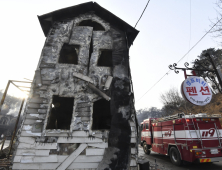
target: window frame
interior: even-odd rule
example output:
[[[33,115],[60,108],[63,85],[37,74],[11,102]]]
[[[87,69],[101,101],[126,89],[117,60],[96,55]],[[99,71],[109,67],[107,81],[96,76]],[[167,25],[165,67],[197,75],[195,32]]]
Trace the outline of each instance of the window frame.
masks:
[[[111,112],[111,101],[108,101],[103,98],[99,98],[99,99],[94,101],[92,106],[93,108],[92,119],[92,123],[91,130],[93,131],[106,130],[110,130],[111,128],[112,115]],[[111,118],[106,120],[110,120],[110,128],[103,128],[99,129],[101,128],[96,128],[94,124],[97,123],[94,121],[98,120],[96,116],[99,116],[94,114],[97,114],[97,111],[93,109],[95,109],[95,103],[100,101],[101,100],[102,100],[109,103],[106,104],[109,104],[109,116],[107,117]],[[98,107],[97,105],[96,108]]]
[[[113,66],[113,50],[111,49],[100,49],[99,52],[97,63],[97,67],[105,67],[112,68]],[[107,54],[103,54],[107,52],[110,53],[109,56],[110,57],[111,55],[111,58],[108,59],[110,59],[110,63],[108,65],[104,65],[104,62],[103,64],[101,63],[105,58]]]
[[[75,65],[75,66],[79,65],[79,56],[80,52],[81,46],[82,45],[76,44],[63,43],[59,53],[59,55],[57,59],[57,64],[64,65]],[[71,46],[76,46],[77,50],[78,48],[77,59],[77,63],[76,64],[72,63],[67,63],[59,61],[62,59],[59,59],[63,56],[61,56],[61,52],[63,48],[64,45]]]
[[[74,113],[75,97],[68,97],[68,96],[66,97],[58,95],[52,95],[49,103],[49,109],[47,109],[46,118],[44,122],[42,130],[42,134],[44,134],[44,136],[51,136],[51,133],[49,132],[54,132],[58,131],[60,133],[69,133],[70,131],[70,134],[73,130],[73,126],[71,126],[72,122],[74,118]],[[48,117],[49,117],[51,112],[53,101],[53,96],[57,96],[63,98],[74,98],[74,100],[72,114],[70,128],[68,129],[48,129],[46,128],[49,122],[47,121],[49,121]]]

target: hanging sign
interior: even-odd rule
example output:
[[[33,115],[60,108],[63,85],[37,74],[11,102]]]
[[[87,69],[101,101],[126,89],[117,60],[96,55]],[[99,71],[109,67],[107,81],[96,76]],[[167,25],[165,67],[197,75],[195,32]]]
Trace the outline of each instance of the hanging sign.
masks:
[[[183,82],[181,86],[181,92],[184,98],[190,102],[195,105],[202,106],[206,105],[206,104],[210,103],[210,102],[212,98],[212,93],[210,88],[207,82],[202,78],[196,76],[192,76],[183,81]]]

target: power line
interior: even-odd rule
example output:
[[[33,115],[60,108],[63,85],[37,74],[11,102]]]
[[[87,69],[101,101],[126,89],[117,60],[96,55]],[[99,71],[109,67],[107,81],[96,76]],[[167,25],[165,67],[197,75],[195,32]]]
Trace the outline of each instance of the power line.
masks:
[[[177,65],[192,49],[207,35],[208,34],[222,19],[222,18],[216,22],[203,36],[199,39],[195,45],[194,43],[194,46],[189,50],[188,51],[181,59],[177,61]],[[152,88],[156,86],[156,84],[158,84],[167,74],[168,76],[168,73],[172,70],[170,70],[162,76],[149,90],[148,88],[148,91],[143,94],[142,97],[139,98],[136,102],[137,102],[145,96]]]
[[[148,1],[142,13],[135,26],[133,27],[135,28],[143,15],[143,14],[145,11],[150,1],[151,0],[148,0]]]
[[[167,75],[169,75],[167,74],[171,71],[170,70],[160,78],[146,93],[144,93],[142,97],[139,98],[136,102],[137,102],[141,99],[143,98],[143,96],[144,96],[157,84]]]
[[[189,50],[188,51],[177,63],[178,63],[191,51],[203,38],[216,26],[222,19],[222,17],[219,21],[218,19],[218,22],[213,25],[210,30],[207,31],[200,39],[193,47]]]
[[[190,49],[191,37],[191,0],[190,1],[190,30],[189,43],[189,48],[187,49]],[[187,62],[188,60],[189,54],[187,57]]]

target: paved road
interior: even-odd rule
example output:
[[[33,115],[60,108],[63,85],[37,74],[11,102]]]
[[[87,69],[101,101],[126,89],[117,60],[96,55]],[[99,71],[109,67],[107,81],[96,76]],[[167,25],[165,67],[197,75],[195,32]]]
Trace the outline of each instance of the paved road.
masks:
[[[170,160],[169,156],[163,155],[153,152],[152,151],[150,155],[146,155],[143,151],[143,149],[139,144],[139,154],[140,158],[141,156],[145,158],[143,159],[148,159],[150,161],[151,165],[154,165],[155,163],[155,159],[158,166],[157,165],[157,169],[164,170],[222,170],[222,162],[209,163],[195,164],[188,165],[184,166],[184,165],[180,167],[173,165]]]

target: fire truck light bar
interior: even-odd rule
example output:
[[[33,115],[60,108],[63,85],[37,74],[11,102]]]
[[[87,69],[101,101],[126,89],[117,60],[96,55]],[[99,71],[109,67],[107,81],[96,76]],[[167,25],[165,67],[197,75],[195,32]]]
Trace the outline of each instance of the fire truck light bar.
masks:
[[[210,118],[203,118],[202,121],[210,121]]]

